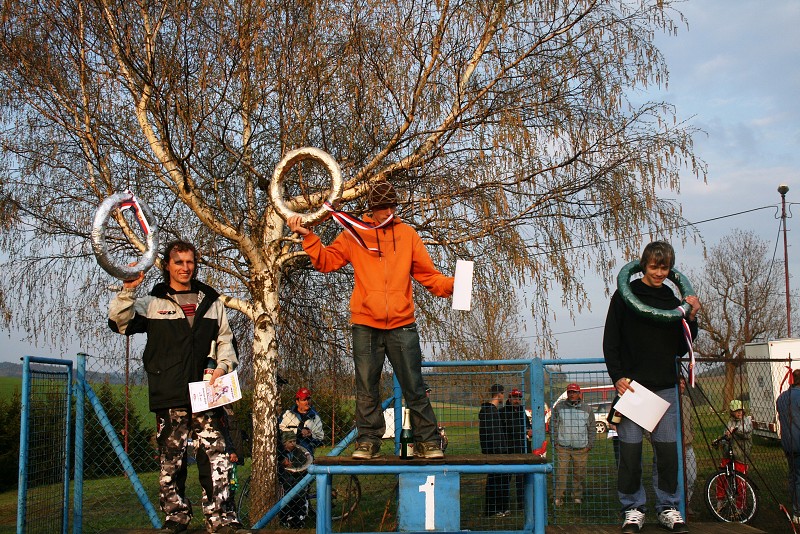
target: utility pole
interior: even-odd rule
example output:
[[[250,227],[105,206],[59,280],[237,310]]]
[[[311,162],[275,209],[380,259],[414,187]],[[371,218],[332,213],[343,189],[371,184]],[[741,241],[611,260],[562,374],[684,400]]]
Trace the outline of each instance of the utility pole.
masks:
[[[782,200],[782,208],[781,217],[783,230],[784,252],[785,281],[786,291],[787,332],[787,337],[792,337],[791,320],[791,313],[790,290],[789,281],[788,258],[787,232],[786,225],[786,207],[785,196],[789,189],[788,185],[782,184],[777,188]]]

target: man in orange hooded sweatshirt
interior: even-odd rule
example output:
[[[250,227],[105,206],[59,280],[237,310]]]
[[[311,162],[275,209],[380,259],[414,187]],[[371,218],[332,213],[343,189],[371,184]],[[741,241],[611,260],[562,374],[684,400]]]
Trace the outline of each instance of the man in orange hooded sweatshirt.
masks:
[[[378,457],[385,426],[379,391],[380,378],[385,358],[389,358],[410,412],[415,442],[414,453],[416,457],[432,459],[443,458],[438,432],[438,423],[425,389],[421,371],[422,356],[414,313],[411,278],[415,279],[436,296],[449,297],[453,294],[454,278],[446,276],[436,269],[420,237],[414,229],[394,217],[397,204],[396,192],[389,182],[377,182],[369,190],[368,203],[373,215],[364,221],[374,225],[386,224],[375,230],[356,230],[362,243],[346,232],[341,233],[329,246],[324,246],[318,236],[302,225],[300,216],[291,217],[286,221],[292,231],[303,237],[303,247],[317,271],[328,273],[351,263],[356,282],[350,301],[356,388],[356,421],[358,433],[353,459],[369,459]]]

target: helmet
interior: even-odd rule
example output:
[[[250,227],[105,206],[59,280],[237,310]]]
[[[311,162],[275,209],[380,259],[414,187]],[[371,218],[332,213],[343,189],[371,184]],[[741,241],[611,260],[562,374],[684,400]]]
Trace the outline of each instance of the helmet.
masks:
[[[311,397],[311,393],[309,389],[304,387],[302,387],[296,391],[295,399],[300,399],[302,400],[307,399]]]
[[[580,386],[578,384],[574,383],[569,383],[566,389],[567,392],[574,391],[580,392],[581,390]]]
[[[523,397],[523,393],[519,389],[515,388],[513,388],[509,396],[510,397],[515,397],[519,398]]]
[[[735,399],[729,402],[729,409],[730,411],[734,411],[743,410],[744,408],[742,401],[738,399]]]

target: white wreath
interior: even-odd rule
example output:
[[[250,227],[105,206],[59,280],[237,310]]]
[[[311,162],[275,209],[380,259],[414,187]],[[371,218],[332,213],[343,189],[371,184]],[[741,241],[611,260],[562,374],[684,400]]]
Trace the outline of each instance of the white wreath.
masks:
[[[138,200],[130,191],[111,195],[102,202],[95,213],[91,234],[93,252],[99,265],[107,272],[116,278],[123,280],[129,280],[137,278],[140,272],[144,272],[154,264],[158,250],[158,226],[152,213],[144,202]],[[136,214],[144,219],[142,223],[147,228],[146,237],[147,249],[140,260],[133,266],[118,266],[113,264],[109,258],[105,234],[109,217],[112,211],[124,203],[133,201],[136,207],[141,209],[141,214]]]
[[[312,147],[303,147],[289,152],[284,156],[275,168],[269,190],[270,198],[278,214],[285,220],[293,216],[301,216],[303,224],[314,224],[323,220],[329,213],[322,204],[316,211],[308,213],[297,213],[288,208],[283,201],[284,189],[282,181],[284,177],[295,163],[308,159],[314,160],[324,165],[331,176],[331,192],[326,200],[332,204],[340,200],[343,190],[343,182],[339,165],[334,158],[322,150]]]

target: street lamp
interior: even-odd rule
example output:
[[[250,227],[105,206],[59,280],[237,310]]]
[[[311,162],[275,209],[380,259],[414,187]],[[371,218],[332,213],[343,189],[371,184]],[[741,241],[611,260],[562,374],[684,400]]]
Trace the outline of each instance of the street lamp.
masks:
[[[792,337],[791,324],[791,310],[789,281],[788,258],[787,233],[786,226],[786,207],[785,196],[789,189],[788,185],[782,184],[778,186],[778,191],[781,196],[782,202],[782,208],[781,217],[783,230],[784,252],[785,281],[786,291],[787,332],[787,337]]]

